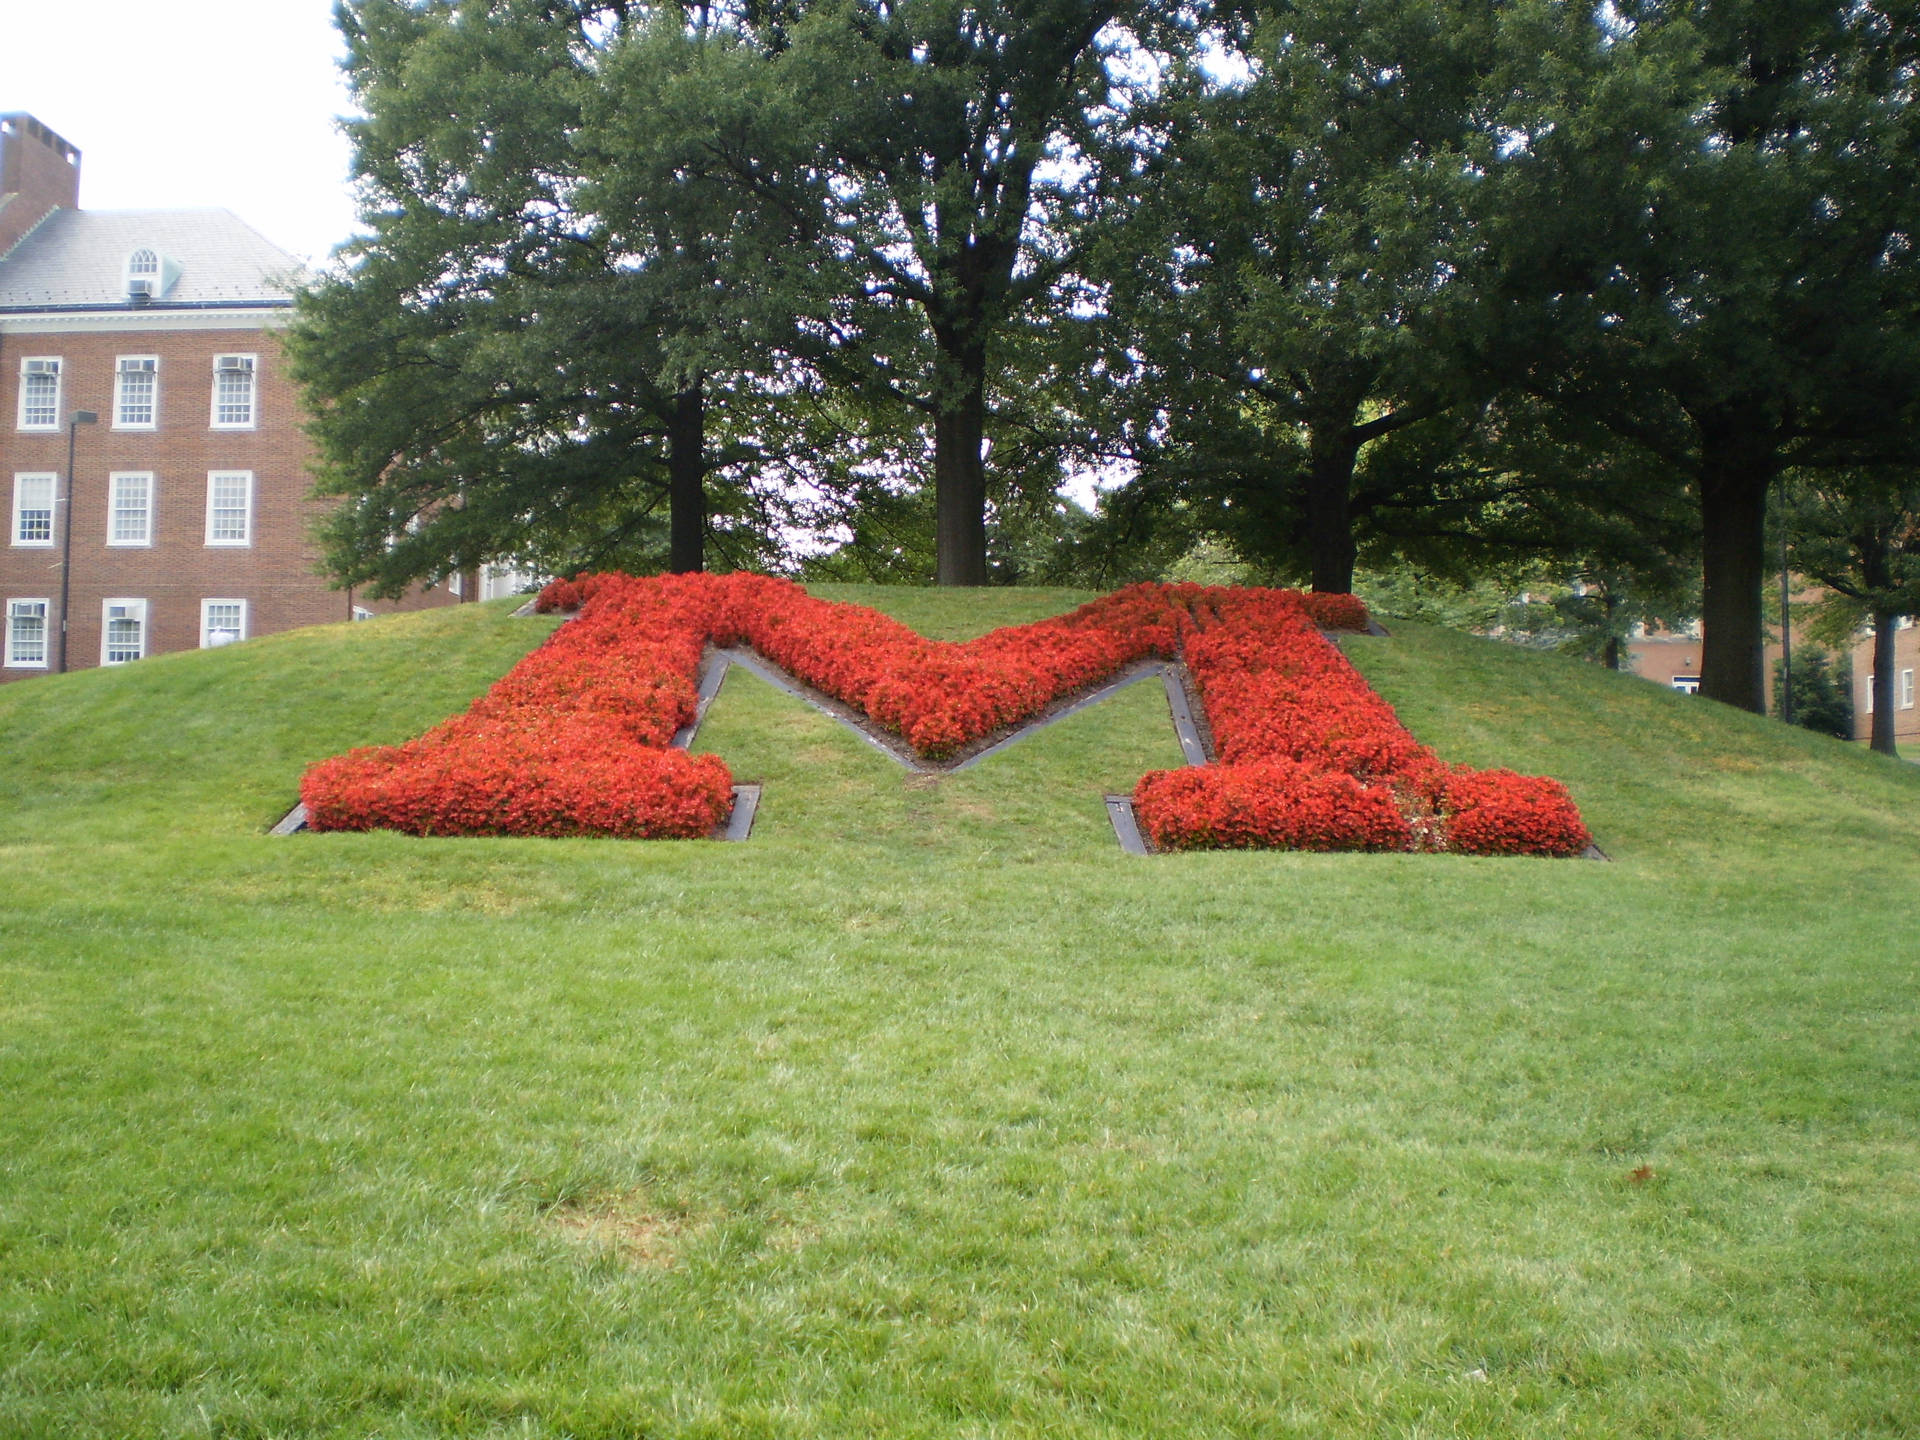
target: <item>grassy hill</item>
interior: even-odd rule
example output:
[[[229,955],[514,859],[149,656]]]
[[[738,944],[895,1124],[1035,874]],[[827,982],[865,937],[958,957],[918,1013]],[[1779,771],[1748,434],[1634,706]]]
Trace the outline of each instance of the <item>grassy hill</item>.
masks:
[[[1158,689],[1140,685],[955,778],[914,780],[834,724],[735,669],[700,739],[767,792],[751,844],[267,836],[307,763],[355,744],[403,739],[461,707],[550,629],[491,605],[310,631],[0,689],[0,1436],[1895,1436],[1920,1426],[1920,771],[1634,680],[1409,624],[1346,648],[1418,736],[1452,759],[1562,777],[1615,863],[1251,854],[1121,856],[1098,797],[1179,758]],[[948,637],[1066,609],[1082,595],[832,589]]]

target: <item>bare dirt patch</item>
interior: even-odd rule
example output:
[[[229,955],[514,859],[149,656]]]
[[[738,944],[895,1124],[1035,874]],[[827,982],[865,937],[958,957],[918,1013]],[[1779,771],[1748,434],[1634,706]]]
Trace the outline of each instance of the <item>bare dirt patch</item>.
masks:
[[[547,1223],[570,1240],[612,1253],[637,1268],[672,1269],[686,1245],[712,1226],[711,1218],[649,1207],[644,1195],[620,1195],[557,1206],[546,1215]]]

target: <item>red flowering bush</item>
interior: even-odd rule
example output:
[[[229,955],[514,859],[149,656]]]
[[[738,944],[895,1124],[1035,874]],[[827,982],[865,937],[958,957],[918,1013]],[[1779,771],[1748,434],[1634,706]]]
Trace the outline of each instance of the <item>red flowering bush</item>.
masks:
[[[1260,844],[1315,849],[1436,849],[1478,854],[1575,855],[1591,842],[1567,791],[1556,781],[1449,767],[1402,728],[1392,710],[1317,628],[1337,622],[1363,628],[1365,606],[1337,604],[1351,598],[1256,590],[1194,590],[1180,595],[1193,627],[1184,651],[1212,728],[1222,763],[1192,770],[1149,774],[1134,790],[1135,811],[1154,843],[1165,848]],[[1374,820],[1391,809],[1397,827]]]
[[[1281,848],[1324,851],[1401,850],[1413,848],[1412,832],[1389,787],[1366,785],[1351,775],[1283,759],[1236,766],[1209,766],[1151,773],[1143,777],[1134,791],[1135,812],[1156,846],[1162,849],[1225,848]]]
[[[1144,776],[1134,798],[1147,833],[1163,848],[1251,846],[1336,850],[1452,849],[1468,853],[1576,853],[1588,840],[1567,792],[1554,781],[1450,768],[1414,739],[1320,630],[1365,628],[1366,607],[1354,597],[1179,585],[1131,585],[1061,616],[954,645],[929,640],[873,610],[814,599],[792,582],[757,576],[583,574],[547,585],[536,608],[580,612],[462,715],[404,746],[358,750],[312,767],[301,787],[314,829],[392,828],[418,834],[689,836],[707,833],[728,813],[731,779],[722,761],[670,749],[671,736],[696,715],[695,683],[705,646],[746,644],[810,685],[861,710],[927,757],[946,757],[1147,655],[1186,656],[1217,742],[1221,764]]]
[[[1497,854],[1578,855],[1593,842],[1564,785],[1552,778],[1523,776],[1508,770],[1473,771],[1462,767],[1447,775],[1440,804],[1447,818],[1448,849],[1460,853],[1486,855]]]

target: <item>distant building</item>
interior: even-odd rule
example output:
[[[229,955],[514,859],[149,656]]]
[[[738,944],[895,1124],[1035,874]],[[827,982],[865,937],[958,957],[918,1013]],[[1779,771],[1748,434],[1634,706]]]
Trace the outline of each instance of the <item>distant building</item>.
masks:
[[[285,375],[277,334],[288,318],[303,265],[225,210],[91,212],[78,209],[80,151],[27,114],[0,115],[0,486],[4,486],[8,543],[0,547],[1,680],[59,669],[63,620],[67,669],[123,663],[152,654],[224,644],[298,626],[480,598],[475,576],[459,577],[394,604],[374,604],[328,587],[307,533],[322,504],[308,497],[310,450],[298,396]],[[96,423],[73,424],[76,411],[94,412]]]
[[[1638,631],[1629,639],[1627,668],[1638,675],[1689,693],[1697,693],[1703,632],[1697,623],[1683,632]],[[1895,638],[1895,674],[1894,678],[1895,738],[1900,745],[1920,748],[1920,707],[1915,675],[1920,669],[1920,630],[1910,618],[1901,620]],[[1850,659],[1855,740],[1865,743],[1870,737],[1872,713],[1873,637],[1869,633],[1856,639],[1845,655]],[[1775,672],[1781,653],[1777,640],[1765,646],[1765,695],[1770,714],[1775,706]],[[1794,643],[1796,655],[1812,643],[1799,635],[1796,622]]]

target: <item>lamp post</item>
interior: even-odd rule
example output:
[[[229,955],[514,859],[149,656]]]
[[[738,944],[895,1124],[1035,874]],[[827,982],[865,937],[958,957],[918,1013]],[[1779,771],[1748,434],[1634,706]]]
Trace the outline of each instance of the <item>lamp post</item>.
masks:
[[[73,510],[72,495],[74,484],[75,450],[78,426],[98,423],[98,413],[86,410],[76,410],[71,413],[68,424],[69,436],[68,461],[65,478],[66,501],[62,522],[62,547],[59,654],[58,673],[66,673],[68,666],[68,643]]]
[[[1782,616],[1781,629],[1782,660],[1780,684],[1781,715],[1785,724],[1795,724],[1792,691],[1792,648],[1790,602],[1790,576],[1787,534],[1783,525],[1781,541],[1781,572],[1780,587]]]

